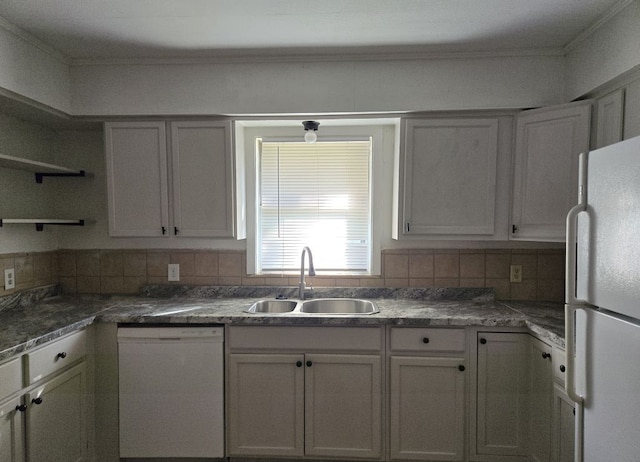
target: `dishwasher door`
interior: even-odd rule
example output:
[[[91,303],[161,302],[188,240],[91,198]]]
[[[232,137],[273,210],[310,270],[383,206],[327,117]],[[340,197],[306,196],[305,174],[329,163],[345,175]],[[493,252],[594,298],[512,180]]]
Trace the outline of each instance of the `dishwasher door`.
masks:
[[[120,454],[123,458],[166,457],[186,457],[219,458],[224,457],[223,368],[223,327],[126,327],[118,329]]]

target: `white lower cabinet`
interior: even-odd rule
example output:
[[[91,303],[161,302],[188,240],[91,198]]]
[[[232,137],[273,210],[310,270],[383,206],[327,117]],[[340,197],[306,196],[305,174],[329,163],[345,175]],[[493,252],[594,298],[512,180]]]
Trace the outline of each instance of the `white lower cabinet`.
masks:
[[[552,441],[552,462],[574,462],[575,458],[575,405],[570,399],[562,386],[554,383],[553,390],[553,412]]]
[[[22,406],[22,401],[21,397],[15,397],[0,403],[0,460],[4,462],[25,462],[24,432],[24,413],[17,410]]]
[[[529,351],[530,371],[529,412],[529,451],[532,461],[539,462],[549,462],[551,458],[552,416],[553,388],[552,350],[550,346],[534,338],[531,338]]]
[[[380,459],[382,455],[382,420],[383,386],[382,363],[382,332],[380,328],[259,327],[240,326],[229,328],[230,353],[227,366],[227,420],[228,456],[331,457],[350,459]],[[278,353],[282,348],[302,351]],[[235,353],[234,350],[254,350],[246,353]],[[352,345],[353,353],[347,350],[348,345]]]
[[[86,415],[85,393],[86,375],[84,362],[42,383],[26,395],[27,409],[26,414],[26,426],[27,458],[28,462],[45,462],[58,461],[79,462],[87,460]]]
[[[390,362],[390,393],[390,423],[391,459],[399,460],[464,461],[465,423],[465,395],[466,385],[465,362],[464,358],[418,357],[400,357],[392,356]]]
[[[53,461],[80,462],[88,460],[87,413],[87,386],[85,332],[78,332],[17,357],[0,365],[0,461],[5,462],[49,462]],[[23,359],[25,364],[23,385]]]
[[[529,398],[527,348],[530,336],[526,333],[494,332],[478,332],[477,337],[476,375],[477,379],[474,397],[475,405],[472,413],[471,426],[471,460],[496,462],[501,461],[528,461],[528,410]]]

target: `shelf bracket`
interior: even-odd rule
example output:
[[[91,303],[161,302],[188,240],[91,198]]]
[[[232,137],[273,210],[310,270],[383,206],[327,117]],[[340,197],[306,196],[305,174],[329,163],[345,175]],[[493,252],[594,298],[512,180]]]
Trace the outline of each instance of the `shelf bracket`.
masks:
[[[43,183],[43,179],[46,175],[46,177],[85,177],[87,173],[83,170],[79,170],[78,172],[60,173],[54,173],[36,172],[35,177],[36,183],[40,184]]]
[[[82,219],[74,222],[67,223],[47,222],[39,222],[35,223],[36,232],[37,231],[43,231],[45,225],[70,226],[84,226],[86,220]]]

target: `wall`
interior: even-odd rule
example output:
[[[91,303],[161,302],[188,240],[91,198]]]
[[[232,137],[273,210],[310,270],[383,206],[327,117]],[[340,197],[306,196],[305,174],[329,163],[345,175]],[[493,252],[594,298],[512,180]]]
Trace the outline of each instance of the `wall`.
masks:
[[[640,66],[640,0],[636,0],[631,2],[619,12],[588,35],[567,53],[566,100],[572,100],[590,92],[624,73],[629,72]]]
[[[246,275],[246,255],[244,251],[217,250],[173,250],[139,249],[134,250],[62,250],[50,253],[18,254],[0,256],[0,266],[15,265],[19,290],[53,282],[60,283],[65,292],[71,294],[101,293],[106,294],[134,294],[145,284],[297,286],[298,276],[255,277]],[[540,300],[562,301],[564,296],[564,249],[397,249],[382,251],[382,275],[374,277],[338,277],[318,276],[307,279],[307,284],[320,287],[494,287],[497,299]],[[180,263],[181,281],[177,283],[167,283],[167,267],[169,263]],[[509,268],[511,264],[523,265],[523,283],[509,283]],[[0,289],[0,296],[15,292]]]
[[[55,197],[56,185],[59,179],[45,179],[42,184],[37,184],[33,173],[21,170],[2,169],[0,185],[0,218],[41,218],[55,215]],[[0,113],[0,154],[55,164],[54,154],[52,146],[56,136],[53,130],[23,121]],[[41,232],[36,232],[34,225],[15,225],[7,224],[0,228],[0,254],[15,252],[52,250],[57,248],[56,231],[52,228],[46,228]]]
[[[211,62],[164,64],[151,63],[146,64],[78,65],[71,67],[72,91],[72,113],[76,115],[243,114],[349,113],[483,108],[515,108],[539,106],[563,102],[564,59],[560,56],[525,56],[463,57],[403,60],[392,58],[373,61],[273,62],[267,61],[215,63]]]
[[[0,73],[0,88],[23,96],[66,113],[71,113],[70,98],[71,92],[69,66],[61,55],[48,48],[43,44],[33,40],[0,18]]]

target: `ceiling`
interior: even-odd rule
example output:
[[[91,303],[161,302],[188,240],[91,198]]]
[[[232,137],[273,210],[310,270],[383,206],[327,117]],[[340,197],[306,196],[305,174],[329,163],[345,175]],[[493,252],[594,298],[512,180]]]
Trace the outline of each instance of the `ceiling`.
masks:
[[[314,2],[293,0],[0,0],[0,15],[5,21],[35,37],[71,60],[93,60],[159,58],[183,58],[229,56],[331,54],[425,52],[523,52],[533,50],[562,51],[573,39],[625,0],[318,0]]]

